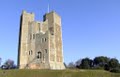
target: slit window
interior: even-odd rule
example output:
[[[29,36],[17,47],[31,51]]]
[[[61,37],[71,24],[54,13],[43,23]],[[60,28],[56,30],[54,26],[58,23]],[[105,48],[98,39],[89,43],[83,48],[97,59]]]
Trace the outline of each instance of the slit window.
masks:
[[[47,39],[47,38],[44,39],[46,43]]]
[[[30,52],[29,50],[29,54],[30,56]]]
[[[33,34],[33,39],[35,39],[35,34]]]
[[[45,49],[45,53],[47,53],[47,49]]]
[[[31,49],[31,54],[32,56],[33,52]]]
[[[31,52],[30,50],[28,54],[30,55],[34,54],[33,53],[32,49]]]

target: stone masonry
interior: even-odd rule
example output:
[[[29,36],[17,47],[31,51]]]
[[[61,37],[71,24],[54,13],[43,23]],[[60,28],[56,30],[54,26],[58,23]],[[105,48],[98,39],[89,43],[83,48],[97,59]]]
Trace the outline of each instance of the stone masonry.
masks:
[[[61,17],[57,14],[55,12],[51,12],[44,15],[43,20],[42,22],[38,21],[35,21],[34,18],[35,15],[32,13],[28,13],[25,11],[24,10],[21,16],[20,25],[19,39],[18,56],[18,63],[19,69],[65,69],[65,67],[63,61],[63,53],[62,40]]]

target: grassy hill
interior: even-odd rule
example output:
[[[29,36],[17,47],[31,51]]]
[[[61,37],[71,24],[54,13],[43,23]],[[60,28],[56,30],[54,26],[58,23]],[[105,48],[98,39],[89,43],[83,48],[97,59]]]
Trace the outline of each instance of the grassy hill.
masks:
[[[116,74],[101,70],[0,70],[0,77],[120,77],[120,74]]]

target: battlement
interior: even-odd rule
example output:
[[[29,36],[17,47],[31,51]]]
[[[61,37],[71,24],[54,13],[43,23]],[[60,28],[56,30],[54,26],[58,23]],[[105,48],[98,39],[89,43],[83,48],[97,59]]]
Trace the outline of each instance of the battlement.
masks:
[[[53,11],[49,13],[46,13],[43,17],[43,21],[35,21],[34,18],[34,13],[28,13],[25,11],[22,12],[20,27],[21,28],[20,31],[19,41],[18,58],[18,64],[20,69],[26,69],[26,67],[30,69],[38,69],[36,68],[43,69],[63,69],[65,68],[63,64],[63,57],[62,40],[61,22],[61,17],[56,13]]]
[[[22,14],[35,14],[33,12],[29,13],[25,10],[24,11],[23,9]]]

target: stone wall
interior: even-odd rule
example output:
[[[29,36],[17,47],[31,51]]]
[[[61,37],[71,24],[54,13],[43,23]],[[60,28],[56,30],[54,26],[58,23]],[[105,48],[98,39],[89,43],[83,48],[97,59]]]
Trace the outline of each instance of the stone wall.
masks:
[[[24,69],[22,68],[31,69],[63,69],[65,68],[63,64],[63,56],[62,41],[61,24],[61,20],[60,16],[55,13],[56,12],[51,12],[47,14],[46,14],[44,19],[47,19],[42,22],[36,21],[34,21],[34,14],[32,13],[27,13],[24,11],[22,15],[21,26],[22,27],[20,31],[21,32],[20,37],[19,50],[18,58],[19,58],[18,62],[20,66],[19,68]]]

